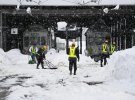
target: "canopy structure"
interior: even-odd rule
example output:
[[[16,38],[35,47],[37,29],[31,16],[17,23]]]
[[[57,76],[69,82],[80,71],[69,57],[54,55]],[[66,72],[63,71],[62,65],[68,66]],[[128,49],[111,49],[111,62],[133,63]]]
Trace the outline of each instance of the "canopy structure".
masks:
[[[45,6],[90,6],[105,5],[118,5],[116,4],[125,5],[133,5],[135,4],[135,0],[1,0],[0,3],[0,5],[19,5],[17,4],[22,5],[35,5],[35,6],[37,5],[42,6],[40,5]]]
[[[135,28],[135,5],[134,7],[135,1],[131,0],[130,2],[120,0],[117,2],[118,0],[107,0],[100,0],[100,2],[99,3],[95,2],[87,2],[84,0],[83,4],[78,3],[74,3],[69,0],[62,0],[57,0],[52,2],[51,0],[47,0],[43,3],[44,0],[31,0],[31,2],[28,0],[1,0],[0,3],[0,27],[1,31],[0,40],[0,47],[5,48],[9,44],[5,42],[3,42],[7,40],[10,33],[11,28],[18,28],[19,35],[18,35],[20,39],[16,41],[20,41],[23,42],[21,39],[23,35],[23,32],[32,25],[37,24],[39,24],[43,26],[43,28],[47,29],[49,28],[53,29],[56,37],[60,37],[65,39],[67,38],[72,39],[80,36],[81,38],[81,32],[80,30],[72,31],[68,31],[68,30],[61,32],[57,30],[57,22],[61,21],[65,21],[66,22],[70,25],[72,23],[76,23],[77,27],[81,27],[79,28],[86,27],[93,30],[99,30],[97,29],[99,28],[94,26],[98,26],[98,20],[101,19],[104,21],[104,25],[110,28],[106,30],[111,34],[111,35],[116,37],[121,35],[122,34],[126,35],[124,34],[132,33]],[[39,3],[38,5],[35,1],[36,1],[40,2]],[[17,6],[18,2],[21,5]],[[61,5],[60,1],[63,3]],[[51,34],[50,32],[47,33]],[[77,1],[79,0],[74,0]],[[7,49],[8,50],[11,48]]]

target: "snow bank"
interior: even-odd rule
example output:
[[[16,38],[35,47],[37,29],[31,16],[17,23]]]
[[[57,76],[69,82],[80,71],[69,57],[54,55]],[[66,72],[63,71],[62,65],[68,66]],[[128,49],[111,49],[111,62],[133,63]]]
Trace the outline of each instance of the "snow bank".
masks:
[[[107,66],[106,66],[102,68],[101,69],[100,65],[98,64],[94,66],[100,66],[96,69],[99,71],[99,76],[104,76],[104,78],[108,79],[113,78],[118,80],[125,79],[135,80],[135,61],[134,63],[135,57],[135,47],[133,47],[133,48],[120,51],[116,52],[112,55],[111,56],[109,60],[108,58],[108,62]],[[14,65],[19,64],[27,64],[30,57],[31,56],[21,54],[20,50],[16,49],[13,49],[7,52],[4,52],[1,48],[0,51],[0,64],[10,64]],[[60,51],[58,54],[55,49],[50,49],[52,50],[49,50],[46,56],[46,59],[53,63],[55,65],[59,67],[67,67],[69,66],[68,55],[67,56],[66,51]],[[80,56],[80,60],[81,61],[77,62],[78,67],[92,67],[91,65],[97,64],[89,57],[84,56],[86,55],[81,54]],[[97,74],[96,76],[98,76]]]
[[[105,66],[107,67],[109,66],[110,67],[106,69],[110,69],[108,71],[110,70],[111,77],[112,77],[118,80],[123,79],[135,79],[135,60],[134,62],[135,58],[135,54],[134,50],[135,52],[135,47],[133,47],[133,48],[120,51],[116,52],[112,55],[108,61],[108,66]]]
[[[0,64],[10,64],[10,61],[8,57],[4,51],[2,51],[4,50],[0,48]]]
[[[21,54],[20,50],[18,49],[13,49],[7,52],[4,52],[3,49],[0,49],[0,64],[17,64],[28,63],[28,59],[27,61],[28,57],[28,55],[25,55]]]
[[[24,64],[28,63],[29,56],[27,55],[23,55],[20,51],[19,49],[13,49],[11,50],[7,52],[6,51],[6,55],[7,55],[9,59],[12,64],[21,64],[26,63]]]

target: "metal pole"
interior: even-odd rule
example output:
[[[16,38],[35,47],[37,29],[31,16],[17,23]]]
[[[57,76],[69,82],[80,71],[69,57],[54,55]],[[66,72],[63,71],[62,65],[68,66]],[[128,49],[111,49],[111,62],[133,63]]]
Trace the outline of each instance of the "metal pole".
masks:
[[[57,48],[56,39],[56,35],[54,35],[54,45],[55,51]]]
[[[110,42],[111,40],[110,44],[112,44],[113,40],[113,35],[112,28],[112,24],[111,26],[111,30],[110,28],[111,34],[111,39]]]
[[[121,49],[121,36],[118,38],[120,38],[119,41],[120,51]]]
[[[49,28],[48,33],[48,46],[50,49],[51,44],[50,46],[51,40],[50,42],[51,38],[51,32]]]
[[[66,51],[68,48],[68,44],[69,46],[68,41],[68,28],[66,26]]]
[[[117,52],[119,48],[118,47],[118,37],[116,37],[117,45]]]
[[[117,33],[118,32],[119,26],[119,22],[117,20],[117,27],[116,25],[117,29]]]
[[[82,28],[81,26],[80,33],[81,31],[80,36],[80,54],[82,54]]]
[[[131,36],[133,37],[131,37],[132,39],[132,48],[134,45],[134,37],[133,32]]]
[[[57,30],[55,26],[54,31],[54,47],[56,51],[57,47],[56,49],[57,46],[56,41],[56,34]]]
[[[125,46],[124,44],[126,50],[126,34],[125,36],[125,41],[124,39]]]
[[[2,11],[0,11],[0,23],[1,21],[0,26],[0,48],[4,47],[2,45],[3,40],[2,37],[3,37],[2,34]]]
[[[50,40],[49,49],[53,48],[52,47],[52,32],[50,35]]]
[[[88,50],[88,37],[87,32],[85,36],[86,38],[85,42],[86,40],[86,50]]]

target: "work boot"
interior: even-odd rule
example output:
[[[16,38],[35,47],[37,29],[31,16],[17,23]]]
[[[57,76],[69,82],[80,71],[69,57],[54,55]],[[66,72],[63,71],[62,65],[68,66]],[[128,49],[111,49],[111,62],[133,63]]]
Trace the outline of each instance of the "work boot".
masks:
[[[42,64],[42,69],[45,69],[43,65]]]
[[[70,71],[70,75],[72,75],[72,71]]]
[[[102,67],[103,67],[102,63],[101,66]]]
[[[36,69],[39,69],[39,66],[37,66]]]
[[[76,75],[76,71],[74,71],[74,75]]]

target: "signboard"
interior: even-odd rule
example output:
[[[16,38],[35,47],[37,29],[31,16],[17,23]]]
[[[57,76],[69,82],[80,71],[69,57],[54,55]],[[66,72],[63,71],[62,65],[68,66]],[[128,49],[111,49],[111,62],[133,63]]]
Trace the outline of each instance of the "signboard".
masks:
[[[18,34],[18,28],[11,28],[11,34]]]

